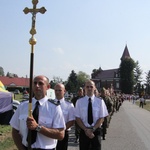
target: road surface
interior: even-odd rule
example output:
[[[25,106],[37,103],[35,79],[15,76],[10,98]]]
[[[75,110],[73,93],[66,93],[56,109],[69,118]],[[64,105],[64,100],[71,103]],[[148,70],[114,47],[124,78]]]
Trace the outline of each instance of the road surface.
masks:
[[[150,150],[150,112],[144,109],[140,108],[136,105],[131,102],[127,101],[124,101],[123,105],[120,108],[119,112],[115,113],[114,114],[111,121],[110,125],[107,132],[106,139],[107,140],[102,140],[102,150]],[[70,132],[69,146],[68,150],[79,150],[78,144],[75,144],[74,142],[75,138],[74,134],[74,130],[72,129]]]

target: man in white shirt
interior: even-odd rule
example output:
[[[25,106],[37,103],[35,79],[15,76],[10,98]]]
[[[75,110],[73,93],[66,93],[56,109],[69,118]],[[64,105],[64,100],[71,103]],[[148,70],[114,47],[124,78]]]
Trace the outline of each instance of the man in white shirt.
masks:
[[[87,150],[90,148],[94,149],[95,150],[101,150],[101,132],[100,128],[102,123],[103,123],[104,117],[108,116],[108,112],[105,104],[103,100],[103,99],[96,97],[94,94],[95,88],[96,90],[95,84],[93,81],[89,80],[85,82],[85,95],[84,97],[79,99],[76,104],[75,111],[76,120],[81,129],[80,133],[79,144],[80,150]]]
[[[63,140],[58,140],[57,147],[56,145],[56,150],[66,150],[68,149],[68,145],[69,133],[68,135],[69,128],[73,126],[75,121],[74,110],[74,108],[73,103],[69,102],[70,101],[65,100],[64,96],[65,92],[66,92],[65,87],[63,84],[59,83],[57,84],[56,84],[54,89],[55,91],[55,95],[56,97],[55,102],[59,103],[61,107],[64,117],[65,123],[66,125],[65,136]]]
[[[41,75],[34,77],[33,86],[34,97],[32,100],[32,109],[33,111],[37,104],[39,105],[37,107],[39,110],[38,120],[36,122],[36,119],[32,117],[28,117],[28,106],[29,102],[27,101],[21,103],[17,109],[10,122],[10,124],[12,127],[12,136],[15,143],[18,149],[19,150],[27,150],[28,148],[28,139],[27,141],[28,133],[28,129],[36,133],[36,137],[34,142],[33,142],[31,146],[33,150],[35,149],[42,150],[54,150],[58,141],[56,139],[62,140],[64,138],[65,124],[62,111],[60,105],[55,104],[53,101],[49,100],[47,96],[46,95],[47,90],[49,87],[49,82],[48,78],[42,75]],[[30,136],[33,137],[33,134]]]

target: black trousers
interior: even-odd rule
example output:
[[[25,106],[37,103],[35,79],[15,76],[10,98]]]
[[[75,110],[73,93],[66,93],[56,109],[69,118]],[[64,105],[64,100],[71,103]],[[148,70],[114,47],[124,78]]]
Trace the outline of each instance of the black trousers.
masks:
[[[75,120],[75,132],[76,140],[79,138],[80,128],[79,126],[76,122]]]
[[[140,102],[140,107],[144,108],[143,107],[143,102]]]
[[[101,130],[99,127],[94,133],[95,137],[92,139],[91,139],[88,137],[86,135],[84,131],[85,130],[81,130],[80,132],[79,143],[79,149],[82,150],[101,150]]]
[[[65,131],[65,135],[64,139],[60,141],[58,139],[57,147],[56,145],[56,150],[67,150],[68,146],[68,142],[69,136],[68,131]]]

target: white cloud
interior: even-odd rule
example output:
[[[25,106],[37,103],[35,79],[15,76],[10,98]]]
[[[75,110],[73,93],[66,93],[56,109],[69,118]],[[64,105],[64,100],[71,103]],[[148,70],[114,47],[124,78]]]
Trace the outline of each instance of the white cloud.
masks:
[[[54,52],[62,55],[63,53],[64,55],[64,50],[61,48],[53,48],[53,50]]]

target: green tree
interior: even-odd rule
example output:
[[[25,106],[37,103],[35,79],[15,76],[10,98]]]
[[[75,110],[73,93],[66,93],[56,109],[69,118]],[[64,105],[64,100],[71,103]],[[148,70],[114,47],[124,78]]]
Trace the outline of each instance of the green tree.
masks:
[[[77,75],[77,79],[78,87],[76,88],[83,87],[84,84],[87,79],[90,79],[90,75],[86,74],[85,72],[79,71]]]
[[[134,83],[135,81],[134,85],[135,85],[134,89],[136,93],[139,93],[140,92],[139,85],[140,85],[142,81],[142,77],[141,76],[143,71],[142,70],[140,66],[139,67],[139,63],[140,62],[136,61],[134,71]]]
[[[134,73],[133,71],[135,67],[135,63],[133,59],[129,58],[125,58],[125,59],[121,61],[123,62],[121,62],[119,70],[120,70],[121,87],[122,94],[123,93],[127,94],[131,94],[133,93],[134,79]]]
[[[146,84],[145,82],[146,88],[146,93],[150,95],[150,69],[146,74]]]
[[[54,79],[50,81],[50,85],[53,90],[55,86],[57,83],[63,83],[63,82],[62,78],[54,76],[53,78]]]
[[[4,76],[4,70],[1,66],[0,69],[0,76]]]
[[[94,78],[98,75],[96,74],[99,74],[102,70],[102,68],[100,66],[99,69],[93,69],[91,77]]]
[[[75,93],[77,89],[78,85],[77,87],[77,75],[74,70],[72,70],[70,76],[69,74],[68,80],[65,87],[69,94],[70,93]]]
[[[72,70],[70,75],[69,75],[65,88],[66,86],[66,90],[70,93],[76,93],[79,88],[79,87],[83,87],[84,84],[87,79],[90,79],[90,76],[84,72],[80,71],[79,71],[77,75],[74,71],[75,70]]]
[[[16,74],[7,72],[6,76],[9,77],[14,77],[18,78],[18,75]]]

